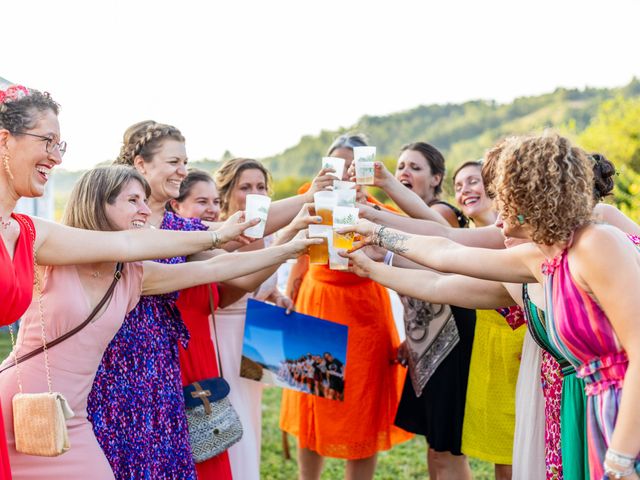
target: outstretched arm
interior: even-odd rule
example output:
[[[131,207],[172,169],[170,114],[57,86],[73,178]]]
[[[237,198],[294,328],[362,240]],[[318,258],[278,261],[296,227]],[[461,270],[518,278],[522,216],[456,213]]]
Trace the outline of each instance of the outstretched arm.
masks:
[[[239,276],[247,275],[274,265],[278,265],[290,258],[295,258],[306,251],[309,245],[320,243],[321,239],[296,239],[286,244],[259,251],[223,254],[205,261],[195,262],[188,262],[176,265],[169,265],[152,262],[145,262],[142,289],[142,295],[151,295],[171,292],[198,285],[216,282],[224,282]]]
[[[38,218],[33,218],[36,229],[36,242],[35,247],[38,263],[42,265],[67,265],[98,262],[131,261],[165,258],[191,254],[218,246],[240,236],[243,231],[256,222],[242,222],[214,231],[185,232],[143,229],[108,232],[79,229],[58,224]]]
[[[448,275],[429,270],[423,270],[392,267],[372,261],[360,250],[347,255],[353,264],[352,271],[360,276],[371,279],[401,294],[438,304],[456,305],[461,307],[475,309],[490,309],[514,305],[514,301],[502,283],[457,275]]]
[[[410,233],[420,235],[427,235],[447,238],[456,242],[462,245],[485,248],[500,249],[504,249],[504,237],[499,229],[494,226],[489,226],[472,229],[453,228],[451,226],[428,220],[415,219],[406,217],[382,210],[378,210],[366,205],[358,205],[360,209],[360,216],[374,223],[383,225]]]
[[[539,269],[542,258],[540,251],[532,244],[525,244],[509,249],[498,250],[467,247],[445,238],[418,236],[374,224],[361,219],[357,225],[340,229],[341,233],[352,232],[360,234],[364,239],[359,245],[374,244],[435,270],[447,273],[456,273],[482,279],[506,282],[519,283],[538,281]]]
[[[617,208],[611,205],[602,203],[598,203],[594,208],[594,213],[597,221],[605,223],[616,227],[626,233],[640,236],[640,227]]]

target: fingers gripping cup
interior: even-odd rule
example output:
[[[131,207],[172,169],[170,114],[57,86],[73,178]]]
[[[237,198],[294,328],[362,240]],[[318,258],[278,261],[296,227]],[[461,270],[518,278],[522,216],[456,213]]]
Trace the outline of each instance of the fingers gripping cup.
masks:
[[[256,218],[260,218],[260,223],[245,230],[244,235],[254,238],[261,238],[263,237],[269,209],[271,201],[269,197],[264,195],[248,194],[246,198],[245,214],[246,220],[251,220]]]
[[[335,157],[322,157],[322,168],[331,168],[335,170],[335,173],[329,173],[329,175],[333,176],[340,180],[343,178],[344,172],[345,161],[343,158]]]
[[[322,264],[326,265],[329,261],[329,252],[328,245],[329,239],[332,235],[332,227],[327,225],[309,225],[308,230],[308,234],[309,238],[315,238],[319,237],[323,238],[323,243],[318,245],[310,245],[309,248],[310,264]]]
[[[316,214],[322,218],[322,225],[327,225],[331,226],[333,222],[332,220],[333,216],[333,210],[337,202],[337,195],[332,191],[323,191],[314,193],[314,202]]]
[[[374,185],[374,167],[375,163],[376,147],[367,146],[365,147],[354,147],[353,149],[356,175],[356,183],[360,185]]]

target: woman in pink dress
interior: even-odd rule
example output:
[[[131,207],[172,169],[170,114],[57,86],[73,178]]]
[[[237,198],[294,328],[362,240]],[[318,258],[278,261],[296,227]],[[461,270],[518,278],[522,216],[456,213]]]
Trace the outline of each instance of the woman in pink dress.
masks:
[[[297,240],[271,248],[271,256],[255,252],[223,255],[203,262],[193,262],[180,265],[164,265],[151,262],[125,264],[122,275],[106,308],[83,330],[49,351],[49,363],[54,390],[64,394],[75,415],[68,422],[71,449],[60,457],[40,457],[24,455],[16,451],[11,420],[11,400],[18,391],[18,368],[24,392],[41,392],[47,390],[44,355],[38,355],[0,373],[0,398],[7,415],[4,422],[14,478],[21,479],[63,478],[68,479],[113,479],[111,468],[97,442],[86,414],[87,397],[103,352],[120,327],[125,316],[137,303],[141,294],[157,294],[206,283],[225,280],[266,268],[298,255],[313,240]],[[136,171],[127,167],[97,168],[84,175],[74,189],[65,214],[65,223],[80,228],[93,228],[105,230],[124,230],[144,227],[150,213],[145,201],[150,187]],[[112,280],[115,263],[95,263],[85,265],[49,267],[39,272],[42,282],[42,301],[46,338],[50,340],[58,337],[80,324],[103,296]],[[27,309],[13,354],[3,363],[2,368],[11,364],[15,355],[22,355],[39,347],[41,343],[39,298]],[[225,242],[236,238],[250,223],[238,224],[234,220],[219,230],[220,240]],[[292,227],[283,232],[281,242],[291,238],[297,231]],[[301,227],[309,222],[297,222]]]
[[[505,250],[490,250],[464,247],[442,238],[425,238],[373,225],[365,221],[350,230],[365,236],[366,240],[394,251],[425,266],[445,272],[460,273],[485,279],[523,283],[545,283],[546,309],[550,338],[576,368],[578,376],[586,382],[588,426],[587,430],[590,479],[613,478],[638,479],[640,444],[640,413],[636,407],[640,402],[640,325],[630,313],[640,310],[640,298],[635,292],[640,284],[640,254],[627,236],[613,227],[593,224],[593,160],[563,137],[545,132],[542,136],[515,138],[506,145],[497,163],[493,183],[490,187],[495,193],[502,220],[498,223],[505,235],[531,239],[532,243]]]
[[[13,85],[0,92],[0,239],[0,326],[10,324],[18,320],[30,304],[32,296],[34,250],[41,265],[69,265],[88,262],[133,261],[194,253],[211,247],[213,236],[208,232],[154,232],[147,230],[135,232],[99,232],[77,229],[14,213],[20,197],[41,197],[52,170],[59,165],[66,150],[66,142],[60,140],[59,106],[49,94],[17,85]],[[11,476],[2,423],[0,420],[0,479],[9,480]]]

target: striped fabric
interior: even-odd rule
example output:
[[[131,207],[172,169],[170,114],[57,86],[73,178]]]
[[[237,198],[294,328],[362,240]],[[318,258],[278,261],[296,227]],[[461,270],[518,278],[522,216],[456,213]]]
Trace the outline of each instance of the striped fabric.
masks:
[[[550,341],[561,354],[565,358],[576,368],[577,376],[584,379],[587,398],[587,427],[590,479],[604,479],[603,461],[615,424],[618,411],[628,362],[627,357],[605,313],[595,301],[580,286],[575,283],[571,275],[566,250],[551,261],[545,261],[541,268],[545,278],[545,286],[547,329]],[[639,241],[636,237],[631,239],[638,248]],[[640,470],[640,461],[635,466]]]

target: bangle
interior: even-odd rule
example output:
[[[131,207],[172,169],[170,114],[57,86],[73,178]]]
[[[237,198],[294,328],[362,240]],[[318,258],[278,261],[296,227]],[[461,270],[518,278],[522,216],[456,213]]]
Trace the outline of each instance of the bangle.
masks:
[[[635,461],[636,459],[632,456],[625,454],[619,452],[611,448],[608,448],[605,455],[605,460],[611,463],[623,468],[627,468],[634,467]]]
[[[220,244],[220,240],[219,235],[217,232],[213,231],[209,231],[209,232],[211,236],[211,245],[210,249],[212,250],[218,248]]]
[[[384,263],[386,265],[393,266],[393,264],[394,252],[388,251],[387,252],[385,255],[383,264]]]
[[[613,468],[604,464],[604,470],[605,478],[616,479],[614,480],[619,480],[634,473],[635,473],[635,468],[632,466],[624,470],[618,470],[617,468]]]

